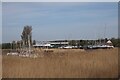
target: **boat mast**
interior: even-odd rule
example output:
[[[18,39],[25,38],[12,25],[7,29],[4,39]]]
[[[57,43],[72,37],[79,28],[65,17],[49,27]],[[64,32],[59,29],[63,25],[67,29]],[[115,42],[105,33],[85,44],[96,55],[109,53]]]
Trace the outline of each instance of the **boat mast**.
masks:
[[[105,44],[106,32],[106,23],[105,25],[104,36],[104,44]]]

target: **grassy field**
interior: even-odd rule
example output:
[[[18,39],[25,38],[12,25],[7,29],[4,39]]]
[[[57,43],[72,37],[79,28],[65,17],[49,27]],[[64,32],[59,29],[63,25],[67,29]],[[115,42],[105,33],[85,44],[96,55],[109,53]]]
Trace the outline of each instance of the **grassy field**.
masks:
[[[36,58],[26,58],[15,56],[9,56],[3,55],[3,67],[2,65],[3,71],[3,75],[2,73],[3,78],[69,78],[67,77],[72,78],[116,78],[118,75],[118,49],[116,48],[112,49],[107,49],[93,50],[89,50],[73,49],[54,49],[53,52],[47,53],[43,53],[43,50],[37,50],[38,53],[39,51],[40,57]],[[43,55],[44,54],[46,55]]]

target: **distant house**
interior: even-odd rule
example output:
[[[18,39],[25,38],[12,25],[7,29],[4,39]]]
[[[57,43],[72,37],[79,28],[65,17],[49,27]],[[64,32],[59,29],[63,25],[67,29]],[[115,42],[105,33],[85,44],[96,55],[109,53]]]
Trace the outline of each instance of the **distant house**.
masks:
[[[109,39],[106,44],[110,46],[113,46],[113,44]]]

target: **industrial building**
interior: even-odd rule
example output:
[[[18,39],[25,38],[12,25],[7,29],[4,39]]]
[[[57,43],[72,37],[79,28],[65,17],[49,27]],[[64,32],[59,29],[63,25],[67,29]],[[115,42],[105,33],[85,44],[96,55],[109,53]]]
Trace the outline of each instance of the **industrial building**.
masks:
[[[34,45],[32,45],[36,48],[58,48],[63,46],[67,46],[69,43],[70,42],[60,41],[36,41],[36,44]]]

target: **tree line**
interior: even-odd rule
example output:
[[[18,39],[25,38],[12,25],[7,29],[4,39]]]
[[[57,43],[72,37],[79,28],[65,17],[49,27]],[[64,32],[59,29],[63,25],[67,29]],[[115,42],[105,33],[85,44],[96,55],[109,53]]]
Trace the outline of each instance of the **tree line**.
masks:
[[[101,42],[102,43],[106,42],[108,39],[107,38],[105,39],[91,40],[64,40],[69,42],[69,45],[75,46],[79,46],[90,45],[94,45],[96,42],[96,44]],[[22,48],[22,44],[24,43],[18,41],[18,42],[13,41],[12,43],[2,43],[2,49],[18,49]],[[112,41],[114,47],[120,47],[120,37],[119,39],[113,38],[109,39]],[[37,43],[36,42],[35,40],[34,40],[32,41],[31,42],[31,46]],[[26,44],[28,44],[27,41]],[[21,43],[21,44],[20,45],[20,43]]]
[[[105,38],[106,39],[102,39],[92,40],[73,40],[69,41],[69,45],[76,46],[81,46],[90,45],[94,45],[97,44],[95,45],[100,44],[104,44],[109,40],[112,42],[114,47],[120,47],[120,38],[116,39],[118,38],[113,38],[109,39]]]

